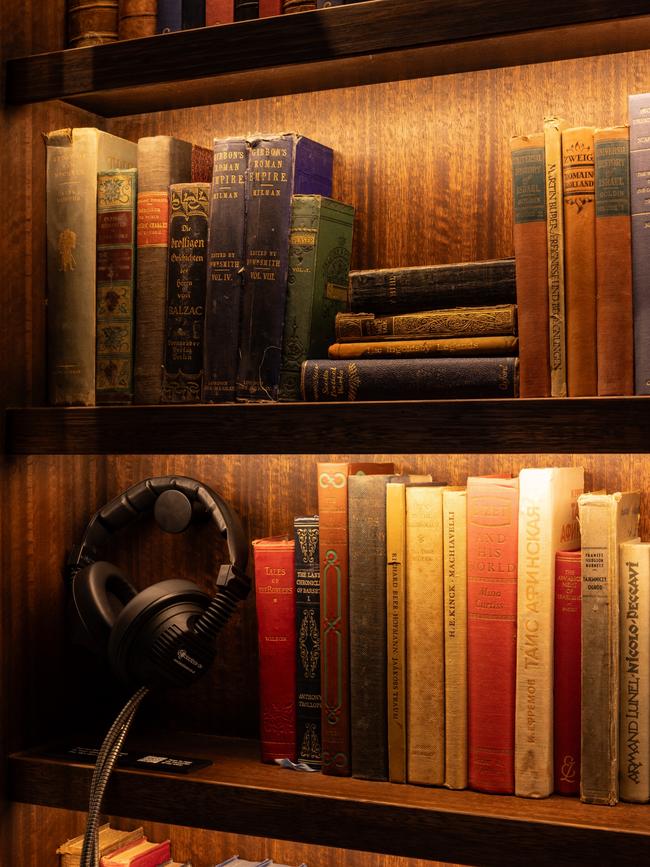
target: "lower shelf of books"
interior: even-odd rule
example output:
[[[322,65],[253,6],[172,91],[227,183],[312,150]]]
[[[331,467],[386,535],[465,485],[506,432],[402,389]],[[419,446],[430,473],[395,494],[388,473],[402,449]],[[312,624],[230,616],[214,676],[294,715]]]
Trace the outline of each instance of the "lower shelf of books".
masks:
[[[480,865],[574,863],[604,864],[646,862],[650,857],[650,806],[619,803],[615,808],[582,804],[578,799],[558,796],[537,800],[363,780],[289,770],[259,761],[259,744],[254,741],[176,734],[163,740],[146,741],[146,750],[169,750],[172,754],[209,760],[211,764],[183,774],[118,768],[113,775],[103,804],[106,814],[239,833],[404,856]],[[17,753],[10,757],[10,798],[15,801],[85,811],[93,765],[50,757],[53,751],[40,749]]]

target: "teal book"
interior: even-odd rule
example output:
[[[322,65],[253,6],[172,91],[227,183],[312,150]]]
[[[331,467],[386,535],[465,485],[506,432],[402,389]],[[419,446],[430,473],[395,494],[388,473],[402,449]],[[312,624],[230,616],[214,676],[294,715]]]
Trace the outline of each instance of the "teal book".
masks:
[[[346,311],[348,304],[348,285],[354,217],[353,206],[320,195],[295,195],[292,199],[289,241],[289,268],[283,342],[280,372],[279,399],[286,401],[300,400],[300,372],[302,363],[309,358],[326,358],[328,346],[334,338],[336,313]]]

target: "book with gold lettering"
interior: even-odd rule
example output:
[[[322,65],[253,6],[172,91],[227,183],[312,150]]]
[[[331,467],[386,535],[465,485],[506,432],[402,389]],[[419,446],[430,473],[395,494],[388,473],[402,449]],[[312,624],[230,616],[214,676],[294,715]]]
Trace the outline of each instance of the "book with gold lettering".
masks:
[[[514,336],[503,335],[490,337],[469,337],[430,339],[423,338],[407,339],[393,339],[389,336],[370,338],[352,338],[329,345],[327,353],[329,358],[345,359],[364,358],[393,358],[451,357],[512,356],[518,354],[519,340]]]
[[[319,517],[315,515],[294,518],[296,606],[297,654],[296,656],[297,760],[319,768],[322,762],[321,737],[321,676],[320,621],[321,604],[319,554]]]
[[[391,336],[395,338],[438,338],[501,335],[515,335],[517,331],[517,305],[497,305],[478,307],[462,307],[383,316],[364,313],[337,313],[335,323],[336,340],[343,341],[350,338]]]
[[[386,484],[386,591],[388,668],[387,675],[388,725],[388,779],[392,782],[405,783],[407,778],[407,736],[406,691],[406,518],[405,481],[395,481]]]

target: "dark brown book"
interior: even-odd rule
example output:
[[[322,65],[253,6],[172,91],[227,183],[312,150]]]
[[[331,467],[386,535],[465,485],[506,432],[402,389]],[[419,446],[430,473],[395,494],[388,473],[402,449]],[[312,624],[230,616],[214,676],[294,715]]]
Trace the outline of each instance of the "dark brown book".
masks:
[[[316,0],[284,0],[283,5],[283,13],[285,14],[308,11],[316,8]]]
[[[157,0],[119,0],[119,40],[129,39],[153,35],[157,32]]]
[[[113,42],[118,39],[118,0],[97,0],[97,2],[88,2],[88,0],[67,0],[67,45],[72,48]]]

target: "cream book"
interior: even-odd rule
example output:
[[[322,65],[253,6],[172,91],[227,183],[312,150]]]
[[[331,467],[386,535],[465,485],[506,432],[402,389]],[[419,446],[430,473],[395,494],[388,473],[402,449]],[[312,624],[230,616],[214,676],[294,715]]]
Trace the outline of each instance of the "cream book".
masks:
[[[468,755],[467,736],[467,512],[465,488],[445,488],[442,493],[443,515],[443,572],[445,696],[445,784],[449,789],[466,789],[468,776],[467,765]]]
[[[581,640],[582,660],[581,683],[582,706],[581,719],[581,774],[580,797],[583,802],[606,805],[616,805],[619,795],[618,768],[620,666],[619,661],[619,592],[619,545],[625,542],[638,541],[640,492],[619,493],[610,494],[584,494],[578,499],[582,546],[582,595]]]
[[[553,790],[553,671],[555,560],[556,551],[580,548],[577,500],[584,490],[584,469],[580,467],[522,469],[519,476],[518,564],[517,613],[517,653],[515,711],[515,794],[523,797],[540,798],[549,796]]]
[[[100,858],[116,850],[143,839],[143,828],[139,827],[131,831],[127,831],[111,828],[107,822],[99,828],[98,838]],[[59,867],[79,867],[83,848],[84,834],[64,842],[57,850],[59,857]]]

